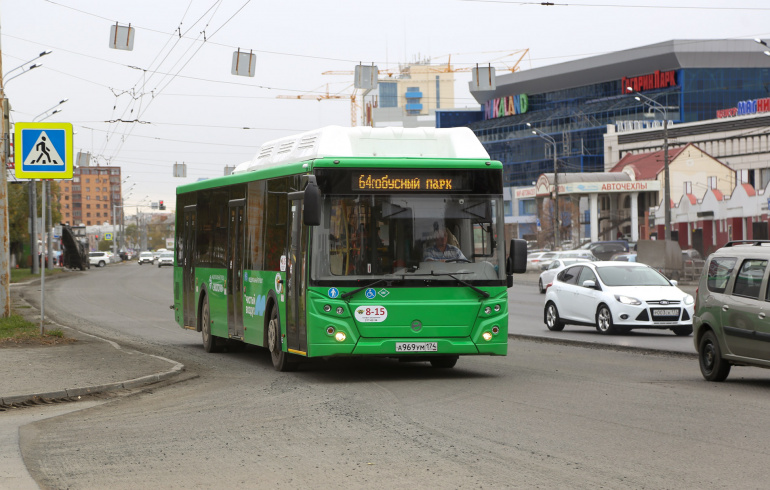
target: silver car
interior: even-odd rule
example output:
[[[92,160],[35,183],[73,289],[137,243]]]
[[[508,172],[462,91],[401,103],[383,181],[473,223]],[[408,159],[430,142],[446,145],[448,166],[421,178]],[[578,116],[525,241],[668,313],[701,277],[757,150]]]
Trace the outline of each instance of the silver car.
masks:
[[[158,267],[167,266],[174,266],[174,252],[163,252],[159,254],[158,263]]]

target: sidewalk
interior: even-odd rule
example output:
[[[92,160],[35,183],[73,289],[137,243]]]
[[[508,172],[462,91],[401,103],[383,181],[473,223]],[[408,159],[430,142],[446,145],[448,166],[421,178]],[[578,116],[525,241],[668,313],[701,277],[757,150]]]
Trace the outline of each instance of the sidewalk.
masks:
[[[61,329],[66,337],[75,341],[56,345],[12,346],[0,347],[0,411],[11,407],[60,400],[77,399],[81,396],[123,389],[131,389],[158,382],[180,374],[185,367],[176,361],[123,348],[114,342],[96,337],[62,325],[48,323],[47,318],[46,329]],[[13,306],[21,305],[18,294],[13,293],[15,288],[25,286],[14,286],[11,293]],[[31,317],[36,312],[39,323],[39,311],[33,308],[23,315],[33,322]]]

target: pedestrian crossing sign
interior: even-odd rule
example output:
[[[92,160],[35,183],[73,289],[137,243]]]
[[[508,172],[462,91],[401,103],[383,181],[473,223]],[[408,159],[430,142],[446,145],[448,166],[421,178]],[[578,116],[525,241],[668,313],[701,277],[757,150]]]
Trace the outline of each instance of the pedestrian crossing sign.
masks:
[[[73,175],[74,160],[73,155],[73,132],[71,123],[26,123],[20,122],[15,124],[14,147],[15,174],[17,178],[34,179],[71,179]]]

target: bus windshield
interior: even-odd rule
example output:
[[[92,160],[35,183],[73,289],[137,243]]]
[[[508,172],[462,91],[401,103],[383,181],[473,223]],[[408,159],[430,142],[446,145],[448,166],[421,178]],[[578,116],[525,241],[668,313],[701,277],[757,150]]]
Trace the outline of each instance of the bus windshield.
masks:
[[[505,280],[504,265],[502,203],[499,196],[475,194],[382,194],[371,195],[325,194],[323,200],[323,214],[321,225],[313,228],[311,259],[311,280],[317,283],[339,284],[349,281],[388,279],[399,280],[423,280],[453,282],[457,279],[478,285],[498,285]]]

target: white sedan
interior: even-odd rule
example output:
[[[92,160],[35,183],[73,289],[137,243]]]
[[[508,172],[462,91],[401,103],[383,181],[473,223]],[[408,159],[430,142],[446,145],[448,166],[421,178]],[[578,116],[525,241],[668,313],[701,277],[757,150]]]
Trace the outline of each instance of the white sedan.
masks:
[[[623,333],[635,328],[670,329],[677,335],[691,335],[694,304],[694,298],[676,287],[676,281],[671,281],[654,269],[644,264],[603,261],[579,263],[569,266],[558,273],[551,286],[547,288],[544,311],[544,321],[549,330],[561,332],[566,324],[593,326],[602,334]]]
[[[540,293],[544,294],[549,286],[553,281],[557,274],[564,268],[577,262],[587,262],[591,260],[585,258],[559,258],[551,261],[550,265],[540,275],[538,286]]]

